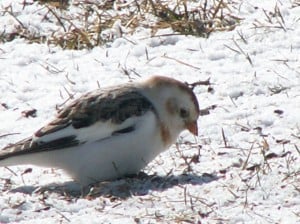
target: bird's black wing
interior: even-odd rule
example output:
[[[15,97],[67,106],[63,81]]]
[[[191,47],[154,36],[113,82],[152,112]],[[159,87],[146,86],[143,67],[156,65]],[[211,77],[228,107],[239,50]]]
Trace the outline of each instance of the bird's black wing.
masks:
[[[99,132],[98,141],[117,134],[122,134],[134,131],[134,125],[118,128],[127,118],[143,116],[148,110],[154,110],[152,103],[138,91],[138,89],[132,85],[122,86],[111,88],[100,89],[86,94],[76,100],[60,111],[55,119],[51,122],[37,131],[32,137],[23,140],[14,144],[9,145],[0,151],[0,160],[13,156],[44,151],[55,150],[76,146],[86,142],[80,138],[80,131],[84,129],[84,131],[89,132],[89,127],[93,126],[96,123],[101,130],[102,122],[106,129],[107,123],[111,124],[112,128],[108,130],[104,135]]]

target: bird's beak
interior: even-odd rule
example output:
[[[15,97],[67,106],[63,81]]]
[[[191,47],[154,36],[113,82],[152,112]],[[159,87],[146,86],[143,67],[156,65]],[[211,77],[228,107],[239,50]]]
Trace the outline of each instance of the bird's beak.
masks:
[[[196,136],[198,135],[198,130],[197,121],[193,121],[195,122],[191,122],[186,124],[186,128],[193,134]]]

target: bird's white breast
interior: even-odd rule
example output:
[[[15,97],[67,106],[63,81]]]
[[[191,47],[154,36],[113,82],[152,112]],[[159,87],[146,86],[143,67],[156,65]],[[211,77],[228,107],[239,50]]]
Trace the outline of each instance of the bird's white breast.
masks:
[[[55,153],[55,158],[57,166],[67,171],[73,178],[78,180],[83,185],[88,185],[88,184],[105,180],[111,180],[126,175],[136,173],[142,169],[161,152],[165,149],[161,140],[159,123],[156,116],[152,111],[149,111],[141,117],[130,118],[131,120],[124,122],[132,123],[134,120],[135,130],[132,132],[121,134],[117,134],[103,140],[96,141],[98,140],[89,141],[78,147],[71,148],[49,152],[50,154]],[[93,134],[95,137],[98,129],[93,129]],[[53,165],[53,161],[49,162]],[[45,158],[44,156],[40,158]]]

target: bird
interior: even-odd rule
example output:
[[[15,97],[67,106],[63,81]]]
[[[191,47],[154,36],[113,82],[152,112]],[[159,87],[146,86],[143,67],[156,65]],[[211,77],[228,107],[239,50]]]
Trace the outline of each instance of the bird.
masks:
[[[170,77],[154,75],[149,78],[97,89],[83,95],[61,109],[53,120],[39,129],[29,137],[13,144],[9,144],[0,151],[0,167],[4,167],[20,165],[32,165],[62,169],[76,182],[84,188],[105,181],[110,181],[127,176],[136,174],[144,168],[158,155],[169,148],[176,140],[183,130],[189,130],[193,135],[198,136],[198,129],[197,122],[200,112],[198,101],[193,91],[187,84]]]

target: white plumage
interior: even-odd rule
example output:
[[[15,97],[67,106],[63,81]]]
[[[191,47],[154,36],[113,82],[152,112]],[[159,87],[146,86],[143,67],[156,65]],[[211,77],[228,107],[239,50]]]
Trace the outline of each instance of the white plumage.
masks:
[[[76,100],[59,112],[54,120],[39,130],[31,137],[6,147],[0,151],[0,166],[6,166],[26,164],[32,164],[40,166],[61,168],[84,187],[100,181],[109,180],[136,173],[142,169],[159,154],[175,142],[180,132],[187,129],[197,136],[197,119],[199,115],[199,108],[197,100],[191,89],[186,85],[176,80],[160,76],[155,76],[145,81],[138,82],[116,86],[90,92]]]

